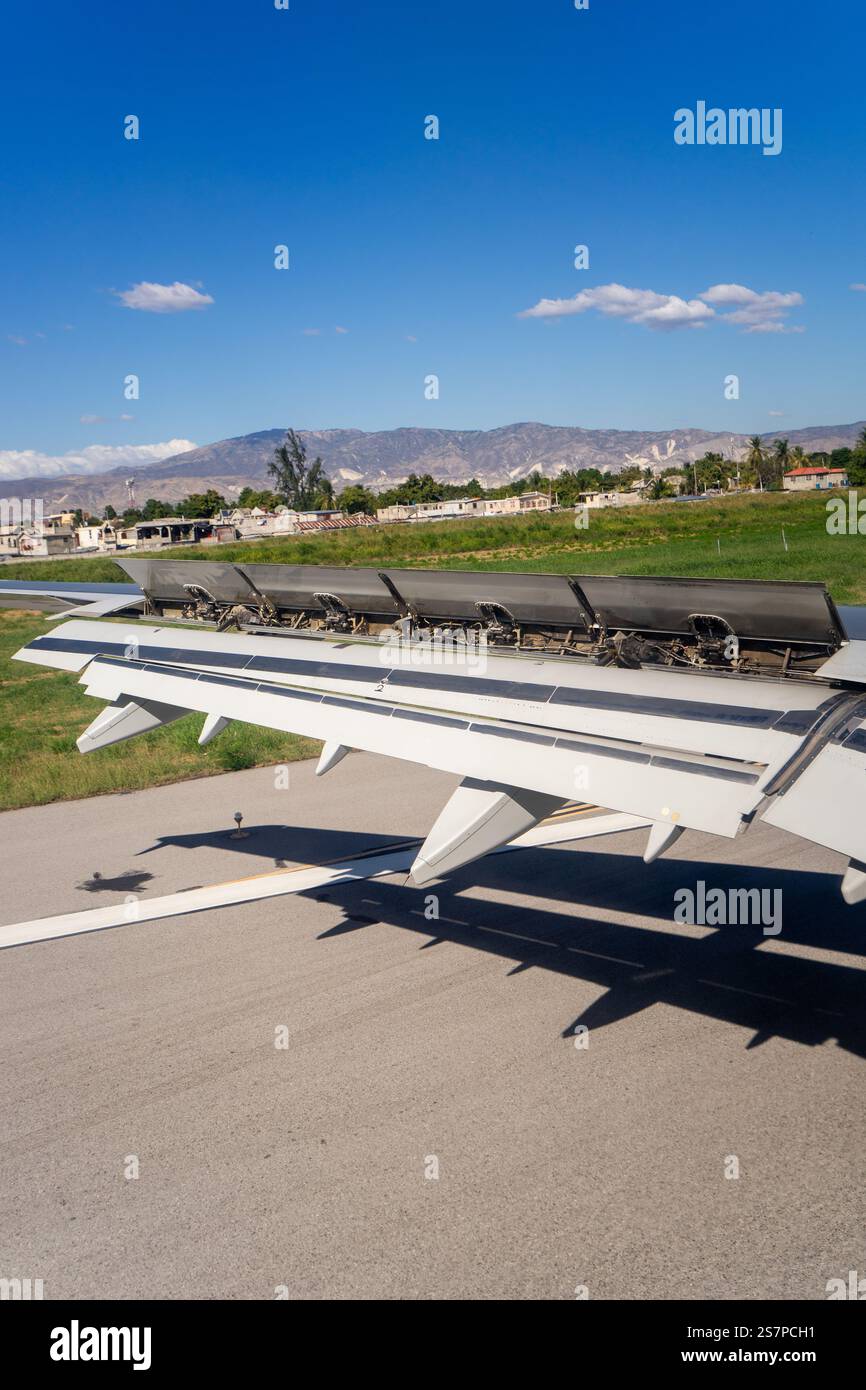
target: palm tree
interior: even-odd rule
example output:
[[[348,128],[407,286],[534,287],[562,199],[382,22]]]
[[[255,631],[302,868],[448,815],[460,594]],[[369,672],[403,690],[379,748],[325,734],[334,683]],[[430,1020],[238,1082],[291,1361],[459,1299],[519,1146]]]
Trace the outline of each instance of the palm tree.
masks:
[[[750,481],[757,482],[762,481],[762,475],[766,457],[762,439],[760,435],[753,435],[748,442],[748,448],[744,463],[745,471]]]
[[[653,500],[660,500],[670,497],[674,495],[673,489],[668,479],[659,476],[653,478],[649,488],[649,497]]]
[[[774,480],[780,482],[787,471],[790,461],[790,452],[788,438],[777,438],[774,442],[773,450]]]

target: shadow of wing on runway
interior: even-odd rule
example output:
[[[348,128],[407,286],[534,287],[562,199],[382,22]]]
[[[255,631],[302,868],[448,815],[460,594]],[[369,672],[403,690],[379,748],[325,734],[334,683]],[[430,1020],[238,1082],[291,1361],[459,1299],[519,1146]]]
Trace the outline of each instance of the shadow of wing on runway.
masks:
[[[548,849],[481,861],[470,872],[434,886],[441,912],[435,921],[424,917],[424,891],[386,881],[330,885],[327,898],[346,913],[345,921],[323,932],[322,939],[365,928],[361,915],[418,934],[427,946],[432,938],[495,955],[513,964],[512,977],[533,966],[601,987],[604,992],[561,1029],[565,1038],[579,1025],[603,1029],[660,1002],[749,1029],[751,1047],[774,1035],[812,1047],[833,1040],[855,1055],[866,1056],[866,968],[844,958],[866,952],[866,911],[844,906],[827,874],[726,866],[683,859],[667,861],[649,870],[634,856]],[[782,888],[785,913],[781,937],[767,938],[758,927],[693,928],[673,925],[673,891],[702,877],[718,885]],[[561,903],[570,893],[578,899],[574,913],[476,896],[480,887],[512,896],[524,893]],[[769,940],[839,951],[838,963],[761,947]],[[596,908],[640,916],[640,923],[605,920],[587,911],[588,897]]]
[[[394,844],[411,842],[405,837],[298,825],[272,824],[244,824],[245,839],[234,838],[235,827],[229,814],[224,830],[160,836],[153,844],[137,852],[140,857],[170,847],[192,850],[203,848],[226,851],[288,863],[309,862],[318,864],[339,858],[350,858],[362,852],[381,852]],[[420,843],[420,839],[414,838],[411,843]]]

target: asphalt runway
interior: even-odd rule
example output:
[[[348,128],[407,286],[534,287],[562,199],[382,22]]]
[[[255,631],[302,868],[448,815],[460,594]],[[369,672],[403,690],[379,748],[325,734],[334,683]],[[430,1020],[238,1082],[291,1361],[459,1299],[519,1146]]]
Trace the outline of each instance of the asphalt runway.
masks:
[[[46,1298],[557,1298],[825,1298],[828,1279],[866,1273],[863,1086],[866,1049],[866,906],[846,908],[839,895],[840,857],[760,825],[734,842],[688,832],[652,867],[641,862],[645,831],[489,858],[422,890],[398,875],[0,951],[0,1163],[0,1277],[43,1278]],[[287,789],[268,768],[138,792],[3,814],[1,924],[170,893],[297,864],[319,863],[427,833],[454,779],[390,760],[354,754],[317,782],[310,763],[291,765]],[[749,926],[701,927],[674,923],[674,892],[704,879],[708,886],[782,889],[784,916],[779,937]],[[242,810],[248,839],[232,839],[234,810]]]

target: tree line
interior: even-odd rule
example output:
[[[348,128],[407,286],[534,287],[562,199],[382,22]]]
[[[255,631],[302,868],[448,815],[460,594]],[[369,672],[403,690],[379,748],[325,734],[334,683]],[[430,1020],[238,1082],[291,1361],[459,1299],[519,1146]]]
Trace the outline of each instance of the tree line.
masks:
[[[731,485],[781,490],[785,473],[800,466],[823,466],[846,469],[852,487],[866,486],[866,426],[853,447],[807,453],[799,445],[791,447],[787,438],[778,438],[769,446],[758,434],[750,438],[744,459],[737,461],[712,451],[691,462],[669,467],[658,474],[634,464],[613,475],[595,468],[567,469],[550,479],[536,469],[523,479],[487,489],[475,478],[457,484],[435,479],[431,474],[410,473],[404,481],[377,492],[359,483],[348,484],[337,495],[320,456],[310,460],[300,435],[290,429],[267,467],[272,486],[257,490],[246,486],[235,500],[228,500],[214,488],[170,503],[150,498],[139,508],[128,508],[119,515],[112,506],[105,507],[104,518],[128,526],[169,516],[212,517],[237,506],[272,511],[282,505],[301,512],[336,508],[347,513],[375,514],[378,509],[396,505],[445,501],[460,497],[499,498],[537,491],[547,493],[562,507],[575,507],[580,495],[592,491],[627,491],[637,482],[649,484],[649,496],[658,499],[674,496],[681,491],[727,490]],[[87,524],[99,524],[99,518],[87,517]],[[80,510],[75,517],[84,525],[84,515]]]

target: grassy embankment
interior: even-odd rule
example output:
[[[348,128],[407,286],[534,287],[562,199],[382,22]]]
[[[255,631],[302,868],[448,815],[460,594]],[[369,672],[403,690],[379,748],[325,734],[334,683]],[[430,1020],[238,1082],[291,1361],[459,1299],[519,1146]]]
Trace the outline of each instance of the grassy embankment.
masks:
[[[663,504],[592,514],[588,529],[575,530],[573,514],[382,528],[174,551],[171,558],[326,564],[411,566],[475,570],[504,569],[583,573],[657,574],[824,581],[838,602],[866,603],[866,537],[826,534],[826,495],[787,496],[768,494],[685,504]],[[203,750],[196,744],[201,718],[195,715],[138,739],[81,758],[74,744],[99,707],[83,694],[75,676],[9,661],[10,654],[53,624],[40,615],[0,612],[0,809],[154,785],[228,770],[308,757],[317,749],[313,742],[254,727],[233,725]],[[0,578],[113,581],[127,578],[109,557],[95,557],[0,566]]]

